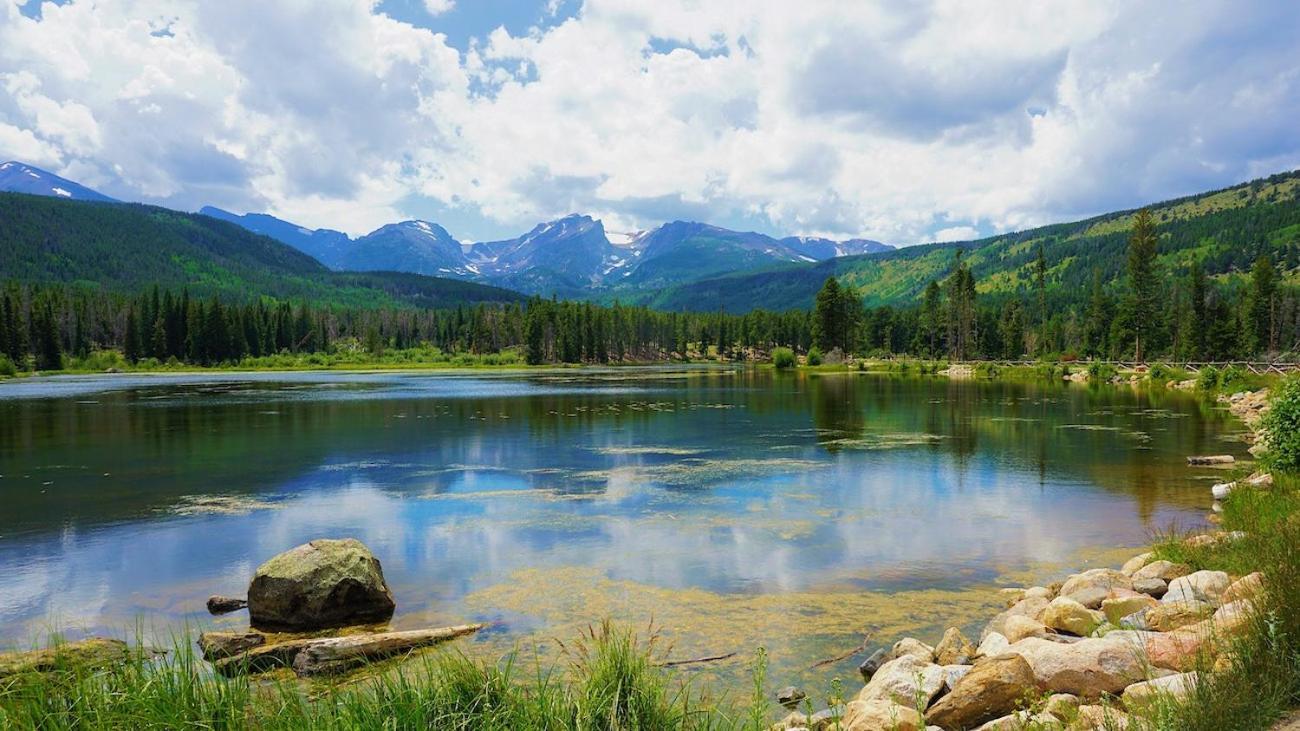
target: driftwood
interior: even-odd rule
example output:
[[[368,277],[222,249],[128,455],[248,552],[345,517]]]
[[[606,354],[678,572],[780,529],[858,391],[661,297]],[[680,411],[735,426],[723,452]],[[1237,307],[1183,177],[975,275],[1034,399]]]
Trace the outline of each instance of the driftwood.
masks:
[[[866,650],[871,639],[868,635],[860,645],[849,651],[840,655],[817,662],[810,666],[809,670],[819,668],[845,660]]]
[[[736,651],[720,655],[709,656],[691,659],[671,661],[667,661],[659,664],[660,667],[674,667],[695,664],[699,664],[724,660],[729,659],[737,655]]]
[[[1208,455],[1204,456],[1190,456],[1186,458],[1189,465],[1212,465],[1231,464],[1235,463],[1235,457],[1231,455]]]
[[[477,632],[486,625],[471,624],[431,629],[353,635],[342,637],[294,639],[276,643],[251,645],[246,649],[233,649],[229,655],[221,656],[221,652],[238,646],[240,640],[255,642],[254,636],[262,636],[257,633],[206,633],[210,641],[204,646],[205,658],[209,658],[209,646],[213,648],[213,666],[222,675],[233,675],[245,672],[260,672],[280,667],[292,667],[299,676],[339,673],[360,665]]]

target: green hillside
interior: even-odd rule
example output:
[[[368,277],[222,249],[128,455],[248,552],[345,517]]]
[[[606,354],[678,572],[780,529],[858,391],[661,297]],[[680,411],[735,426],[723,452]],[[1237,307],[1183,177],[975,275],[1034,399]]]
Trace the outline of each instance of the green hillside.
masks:
[[[951,269],[954,248],[964,248],[980,294],[994,300],[1029,288],[1031,267],[1039,244],[1043,245],[1047,260],[1049,293],[1056,301],[1078,303],[1085,297],[1095,269],[1114,287],[1123,279],[1128,234],[1135,211],[1130,210],[968,242],[921,245],[883,253],[841,258],[813,264],[789,264],[698,281],[641,296],[637,301],[667,309],[746,311],[758,307],[774,309],[811,307],[817,290],[829,275],[857,289],[867,306],[913,304],[930,281],[944,278]],[[1267,252],[1290,273],[1300,265],[1300,170],[1208,193],[1151,205],[1160,236],[1158,263],[1164,272],[1179,272],[1197,260],[1212,277],[1229,278],[1246,271],[1259,254]]]
[[[390,272],[336,273],[294,248],[231,223],[201,215],[136,204],[96,203],[0,192],[0,279],[34,283],[76,284],[116,292],[137,292],[154,286],[241,299],[256,296],[310,300],[321,305],[378,306],[410,305],[440,307],[491,301],[506,302],[523,301],[523,296],[508,290],[466,282]]]

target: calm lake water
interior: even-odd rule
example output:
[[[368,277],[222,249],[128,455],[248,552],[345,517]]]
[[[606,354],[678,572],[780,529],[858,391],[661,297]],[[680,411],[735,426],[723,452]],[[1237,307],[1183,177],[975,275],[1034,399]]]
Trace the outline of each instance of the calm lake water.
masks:
[[[1119,560],[1113,547],[1140,545],[1155,530],[1202,523],[1215,470],[1185,466],[1186,454],[1244,453],[1239,424],[1186,394],[1048,384],[995,383],[845,374],[785,374],[745,369],[663,368],[503,373],[248,374],[67,377],[0,383],[0,645],[28,644],[49,631],[165,634],[189,626],[238,626],[245,615],[211,619],[202,608],[208,594],[242,595],[257,564],[278,552],[317,537],[357,536],[379,556],[398,602],[396,626],[411,627],[468,620],[497,620],[495,629],[465,644],[472,651],[498,654],[517,644],[548,649],[605,615],[661,628],[675,658],[739,652],[705,672],[741,672],[759,644],[770,648],[773,682],[823,683],[853,674],[854,658],[811,669],[812,664],[855,648],[867,634],[883,644],[911,631],[932,642],[951,620],[977,628],[994,606],[997,585],[1060,575],[1065,569]]]

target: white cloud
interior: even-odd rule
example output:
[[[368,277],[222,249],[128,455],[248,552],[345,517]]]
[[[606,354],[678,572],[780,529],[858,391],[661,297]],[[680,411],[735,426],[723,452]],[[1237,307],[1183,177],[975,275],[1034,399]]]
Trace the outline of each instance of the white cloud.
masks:
[[[445,13],[453,9],[455,5],[455,0],[424,0],[424,5],[428,13],[435,16]]]
[[[45,3],[40,21],[22,17],[12,3],[0,7],[0,155],[52,165],[116,196],[193,207],[206,203],[272,212],[304,223],[358,232],[435,206],[470,229],[452,232],[470,238],[574,211],[591,212],[630,230],[678,217],[744,222],[792,233],[868,237],[902,243],[973,232],[959,221],[1001,231],[1182,194],[1300,165],[1300,63],[1292,46],[1300,21],[1286,2],[1255,4],[1247,12],[1223,0],[1166,7],[1108,2],[890,4],[768,0],[661,0],[586,0],[576,16],[513,35],[503,27],[460,51],[435,32],[394,21],[369,0],[207,3],[200,0]],[[426,3],[431,13],[451,8],[445,0]],[[559,9],[538,2],[539,17]]]
[[[933,241],[938,242],[946,242],[967,241],[975,239],[979,237],[979,233],[978,229],[968,226],[958,226],[956,227],[950,227],[939,230],[934,234]]]

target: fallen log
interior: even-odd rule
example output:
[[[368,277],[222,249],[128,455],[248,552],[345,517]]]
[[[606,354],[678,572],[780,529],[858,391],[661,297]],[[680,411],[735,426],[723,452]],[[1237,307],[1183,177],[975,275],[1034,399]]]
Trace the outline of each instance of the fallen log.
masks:
[[[688,659],[683,660],[667,661],[658,664],[661,667],[675,667],[694,664],[700,664],[725,660],[736,656],[736,652],[725,653],[725,654]]]
[[[292,666],[297,655],[312,643],[321,641],[321,638],[305,638],[252,647],[246,651],[212,661],[214,669],[222,675],[233,676],[248,673],[263,672],[282,667]]]
[[[336,674],[373,661],[382,659],[477,632],[486,625],[480,624],[468,624],[435,629],[405,631],[322,639],[313,641],[296,654],[292,664],[296,673],[301,676]]]
[[[1235,463],[1235,457],[1231,455],[1203,455],[1201,456],[1188,456],[1187,461],[1189,465],[1214,465],[1231,464]]]
[[[264,634],[254,631],[247,632],[205,632],[199,635],[197,642],[202,652],[203,658],[209,662],[238,655],[259,646],[265,645],[267,640]]]

